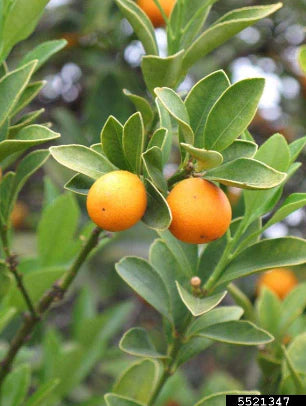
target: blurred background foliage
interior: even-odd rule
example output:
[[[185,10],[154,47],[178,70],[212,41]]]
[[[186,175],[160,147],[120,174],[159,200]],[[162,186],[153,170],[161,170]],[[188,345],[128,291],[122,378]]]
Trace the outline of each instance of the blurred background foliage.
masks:
[[[11,66],[29,50],[44,40],[64,38],[68,41],[66,48],[54,57],[36,76],[48,82],[29,109],[46,108],[41,122],[52,122],[54,129],[62,133],[60,144],[76,143],[88,145],[99,141],[101,129],[110,113],[123,122],[135,110],[121,89],[126,88],[134,93],[147,96],[139,65],[144,52],[127,21],[123,19],[112,0],[51,0],[41,21],[34,34],[15,48],[8,61]],[[159,324],[155,312],[132,293],[114,272],[114,262],[128,253],[147,257],[148,247],[156,235],[140,224],[131,230],[122,233],[104,246],[89,262],[63,304],[53,309],[47,323],[40,327],[31,342],[32,350],[23,350],[19,359],[31,359],[38,380],[56,378],[56,362],[65,364],[60,373],[67,378],[72,370],[89,358],[88,364],[76,379],[62,388],[63,405],[101,405],[101,399],[94,398],[108,391],[114,379],[130,361],[117,347],[118,339],[123,331],[137,323],[150,328]],[[257,142],[261,143],[274,132],[281,132],[290,142],[305,134],[306,80],[297,63],[297,49],[305,40],[306,0],[285,0],[283,8],[274,15],[246,29],[233,39],[202,60],[191,70],[179,89],[183,94],[198,80],[214,70],[223,68],[234,82],[246,77],[261,76],[266,77],[266,88],[257,114],[250,129]],[[253,388],[258,384],[259,371],[255,361],[255,350],[217,344],[194,361],[189,362],[181,373],[169,380],[159,406],[188,406],[193,398],[219,391],[240,387]],[[24,259],[36,256],[35,232],[44,202],[44,196],[57,196],[70,173],[50,159],[44,169],[38,172],[26,186],[14,211],[15,250]],[[289,234],[306,237],[306,213],[302,208],[266,232],[270,238]],[[256,4],[254,0],[224,0],[216,3],[210,15],[211,22],[231,9]],[[306,153],[301,158],[304,164],[289,182],[287,193],[306,191]],[[87,338],[81,330],[88,327],[97,341],[95,354],[84,354],[78,347],[88,346]],[[255,298],[255,278],[251,277],[241,281],[242,288],[251,298]],[[238,214],[242,203],[237,190],[228,189],[234,210]],[[58,353],[56,360],[43,362],[47,346],[53,346]],[[160,27],[156,34],[162,50],[166,53],[166,34]],[[175,149],[165,171],[171,173],[178,158]],[[15,325],[4,332],[7,339],[13,336]],[[88,221],[85,211],[81,215],[80,227]],[[84,198],[78,197],[80,207],[84,208]],[[305,279],[305,270],[297,273],[301,279]],[[263,0],[260,4],[275,3]],[[87,378],[79,385],[80,377]],[[81,324],[85,319],[89,320],[87,325]],[[44,172],[48,178],[43,182]],[[185,378],[187,373],[189,384]]]

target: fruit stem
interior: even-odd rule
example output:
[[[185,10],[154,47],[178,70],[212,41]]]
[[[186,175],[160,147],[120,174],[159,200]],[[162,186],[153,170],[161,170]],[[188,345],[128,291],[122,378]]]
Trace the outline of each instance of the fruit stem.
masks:
[[[63,298],[66,291],[75,278],[81,266],[85,261],[88,256],[97,245],[99,240],[99,236],[102,230],[98,228],[95,228],[90,235],[83,247],[74,261],[63,277],[58,280],[49,291],[45,293],[38,303],[35,310],[36,318],[32,315],[26,317],[10,344],[9,348],[5,357],[0,364],[0,389],[5,378],[10,371],[15,358],[21,348],[31,335],[35,327],[41,319],[43,315],[45,315],[54,302]]]

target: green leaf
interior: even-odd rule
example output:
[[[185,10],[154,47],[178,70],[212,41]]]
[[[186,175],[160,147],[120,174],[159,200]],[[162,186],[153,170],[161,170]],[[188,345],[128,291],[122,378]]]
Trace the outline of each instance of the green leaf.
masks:
[[[306,332],[298,336],[292,341],[288,347],[287,352],[288,356],[291,360],[292,365],[298,374],[306,375]],[[283,378],[284,378],[291,374],[287,364],[284,359],[283,364]]]
[[[246,130],[254,117],[260,99],[263,91],[265,82],[263,78],[253,78],[240,81],[228,88],[220,97],[213,106],[208,115],[204,131],[204,148],[222,151],[232,144],[234,140]]]
[[[0,161],[17,152],[22,152],[26,150],[31,147],[39,145],[56,139],[60,137],[60,134],[53,131],[46,127],[39,125],[31,125],[22,129],[16,134],[15,139],[8,139],[0,143]]]
[[[130,167],[135,173],[140,174],[141,170],[141,165],[142,161],[141,159],[141,155],[144,149],[145,137],[143,120],[141,115],[138,111],[130,117],[125,124],[123,130],[123,148],[125,155],[125,157]]]
[[[14,184],[15,173],[11,172],[7,172],[3,177],[0,183],[0,223],[4,224],[9,221],[8,220],[9,218],[12,199]]]
[[[281,134],[275,134],[263,144],[261,146],[255,155],[255,159],[262,162],[275,169],[282,172],[288,172],[287,180],[290,176],[288,170],[290,162],[290,154],[287,142]],[[280,198],[281,194],[282,185],[267,191],[248,191],[244,192],[246,211],[246,215],[249,219],[250,222],[262,215],[271,210]]]
[[[41,114],[45,112],[44,108],[37,110],[26,114],[15,124],[9,127],[9,133],[8,138],[10,139],[15,138],[16,134],[23,128],[29,125],[35,121]]]
[[[247,248],[237,255],[231,263],[227,266],[226,270],[219,280],[217,285],[221,285],[242,277],[268,269],[298,265],[306,263],[306,240],[294,237],[283,237],[285,238],[269,239],[260,241]]]
[[[292,194],[285,200],[281,206],[266,224],[264,228],[266,229],[276,223],[280,222],[293,212],[305,206],[306,206],[306,193],[295,193],[293,194]]]
[[[157,97],[156,99],[155,97],[155,101],[158,112],[160,123],[160,130],[163,128],[167,129],[166,140],[165,138],[163,149],[162,147],[163,157],[163,162],[164,164],[168,162],[171,152],[172,148],[173,132],[173,128],[171,119],[169,114],[167,110],[162,104]]]
[[[180,296],[183,302],[188,309],[192,314],[192,315],[196,317],[201,315],[210,311],[215,307],[223,300],[227,293],[226,291],[224,292],[218,293],[214,295],[202,298],[193,295],[185,289],[176,281],[177,288]]]
[[[41,89],[45,86],[46,82],[47,81],[36,81],[38,82],[33,82],[28,84],[26,88],[23,91],[19,99],[13,109],[10,113],[10,117],[13,117],[24,108],[37,96]]]
[[[81,174],[75,174],[64,186],[65,189],[78,194],[83,195],[87,195],[89,190],[93,184],[94,182],[92,179],[85,175]]]
[[[101,141],[104,153],[109,160],[116,166],[121,169],[127,169],[127,167],[124,156],[122,143],[123,131],[123,127],[119,121],[114,117],[110,116],[107,120],[102,129],[101,134]]]
[[[12,307],[6,307],[0,310],[0,332],[4,331],[3,330],[8,324],[16,314],[16,309]]]
[[[182,271],[182,273],[191,278],[192,276],[196,275],[197,264],[198,260],[198,249],[197,245],[184,243],[178,240],[167,230],[163,231],[158,232],[160,236],[166,243],[168,247],[175,257],[180,264]]]
[[[168,229],[171,223],[172,219],[171,212],[166,200],[162,194],[158,190],[153,183],[146,179],[145,184],[147,195],[147,208],[142,220],[148,227],[157,230],[164,230]]]
[[[93,179],[97,179],[103,175],[109,172],[116,170],[116,167],[111,164],[104,156],[98,153],[87,147],[80,145],[65,145],[61,146],[50,147],[50,152],[54,159],[64,166],[76,172],[78,172],[89,177]]]
[[[184,56],[183,65],[185,73],[197,61],[247,27],[254,24],[259,20],[268,16],[276,11],[281,7],[281,2],[273,5],[252,7],[247,7],[231,11],[218,20],[198,37],[187,50]]]
[[[166,358],[168,356],[157,351],[148,333],[145,329],[141,328],[132,328],[125,333],[121,339],[119,344],[119,348],[123,351],[129,354],[140,357],[149,358],[155,358],[159,359]]]
[[[1,406],[16,406],[21,405],[24,401],[28,391],[30,383],[30,368],[27,364],[22,364],[14,369],[5,379],[3,384],[1,396]]]
[[[159,368],[157,362],[149,359],[141,361],[135,363],[125,371],[118,381],[114,386],[113,391],[116,394],[128,397],[136,401],[142,402],[147,405],[151,397],[157,383],[159,377],[158,370]]]
[[[235,160],[242,157],[247,158],[253,158],[258,148],[257,144],[253,142],[245,140],[239,140],[236,140],[228,147],[222,152],[224,163]]]
[[[290,155],[291,159],[291,163],[292,163],[296,160],[299,155],[303,150],[306,144],[306,136],[299,138],[293,142],[289,144]]]
[[[22,66],[33,60],[37,60],[38,62],[35,68],[35,72],[53,55],[58,52],[62,49],[67,45],[67,41],[64,39],[57,40],[47,41],[40,44],[33,49],[24,56],[18,66]]]
[[[306,305],[306,282],[297,285],[297,287],[288,293],[288,294],[284,299],[281,304],[280,321],[279,319],[280,324],[280,328],[281,332],[285,333],[288,328],[293,322],[295,320],[304,312]]]
[[[122,396],[116,395],[112,393],[109,393],[105,395],[106,406],[146,406],[142,403],[140,403],[128,398]]]
[[[299,49],[298,56],[298,60],[301,68],[304,72],[306,75],[306,45],[302,45]]]
[[[167,162],[169,158],[171,146],[171,142],[168,140],[172,141],[170,136],[169,135],[169,130],[165,128],[158,128],[153,134],[149,141],[147,149],[148,148],[149,149],[153,147],[157,147],[161,149],[162,153],[162,165],[164,166]]]
[[[279,325],[281,314],[281,303],[279,299],[276,294],[269,289],[265,287],[261,291],[260,295],[257,301],[257,306],[258,320],[261,327],[270,332],[273,336],[277,337],[279,332]]]
[[[197,160],[196,169],[197,171],[201,171],[213,168],[218,166],[222,164],[223,160],[222,156],[219,152],[196,148],[188,144],[183,143],[179,143],[193,158]]]
[[[146,55],[142,58],[141,67],[142,73],[147,87],[153,95],[155,87],[164,87],[175,88],[182,74],[182,64],[184,53],[183,49],[181,51],[173,55],[163,58],[158,56],[150,55]]]
[[[188,329],[186,335],[191,336],[195,335],[202,330],[208,327],[213,325],[218,324],[225,322],[239,320],[243,313],[243,309],[238,306],[221,306],[214,309],[194,320]]]
[[[32,75],[36,65],[38,61],[34,61],[26,65],[7,74],[0,79],[0,92],[1,96],[0,109],[0,128],[8,117],[16,104],[21,95],[23,91],[26,87]]]
[[[131,93],[131,92],[124,88],[123,92],[130,100],[141,114],[143,119],[144,125],[146,128],[150,128],[152,124],[154,116],[154,114],[150,104],[145,98]]]
[[[212,242],[205,247],[201,254],[199,258],[197,270],[196,274],[201,278],[203,283],[207,281],[217,265],[227,244],[226,233],[224,236]]]
[[[225,405],[226,399],[226,395],[239,395],[243,396],[252,395],[260,395],[260,392],[253,390],[255,391],[243,391],[239,389],[237,390],[232,390],[224,392],[216,393],[205,397],[193,406],[216,406]]]
[[[189,114],[190,120],[190,124],[195,136],[194,147],[204,148],[204,130],[209,112],[215,103],[226,89],[230,86],[229,80],[224,71],[220,70],[205,77],[193,86],[185,100],[185,105]]]
[[[163,194],[167,194],[167,184],[165,179],[163,175],[162,152],[160,148],[155,146],[145,151],[142,155],[143,162],[147,173],[152,182]]]
[[[49,0],[16,0],[10,4],[7,15],[4,21],[3,30],[3,37],[4,42],[3,49],[1,54],[0,61],[6,58],[12,47],[19,42],[27,38],[34,30],[43,12],[45,7]]]
[[[266,344],[273,341],[273,336],[266,331],[257,327],[253,323],[246,321],[242,321],[230,321],[222,323],[216,324],[206,327],[197,333],[197,335],[211,339],[215,341],[239,345],[259,345]]]
[[[169,88],[163,87],[165,88],[155,88],[155,93],[163,105],[168,111],[177,121],[185,139],[186,143],[193,144],[194,139],[194,135],[192,130],[190,126],[190,121],[189,117],[188,112],[184,104],[179,95]]]
[[[187,340],[188,341],[182,345],[178,353],[177,357],[176,366],[180,366],[205,350],[213,344],[213,341],[199,336],[194,336]]]
[[[259,161],[252,158],[240,158],[229,162],[219,167],[208,170],[204,177],[209,180],[218,182],[225,185],[238,187],[245,189],[270,189],[278,185],[285,180],[287,174],[279,171]]]
[[[166,286],[157,272],[148,262],[143,259],[135,257],[126,257],[116,264],[116,269],[121,278],[134,290],[141,296],[159,312],[171,321],[172,321],[169,294]]]
[[[76,242],[74,239],[78,225],[80,213],[79,208],[75,199],[72,194],[62,194],[43,210],[42,216],[38,226],[38,251],[41,265],[49,266],[68,263],[80,247],[80,242]]]
[[[44,293],[62,276],[65,271],[65,268],[51,268],[48,270],[44,270],[32,272],[24,275],[23,280],[25,287],[33,303],[37,303]],[[19,290],[16,286],[11,289],[9,294],[8,301],[9,305],[14,307],[17,311],[21,312],[27,310],[27,306]]]
[[[156,41],[154,29],[150,20],[148,17],[137,4],[130,0],[115,0],[118,6],[124,15],[132,26],[137,36],[142,43],[147,54],[152,55],[158,55],[158,47]]]
[[[40,406],[44,404],[43,402],[49,401],[48,400],[51,395],[52,397],[52,395],[59,383],[59,379],[52,379],[51,381],[41,385],[31,397],[27,399],[27,406]]]

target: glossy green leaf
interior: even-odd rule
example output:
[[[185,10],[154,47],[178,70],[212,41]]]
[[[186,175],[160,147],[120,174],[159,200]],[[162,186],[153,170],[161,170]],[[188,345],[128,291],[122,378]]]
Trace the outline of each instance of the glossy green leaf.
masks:
[[[22,364],[14,369],[5,379],[2,389],[0,402],[2,406],[16,406],[21,405],[24,401],[28,391],[30,383],[30,367],[26,364]]]
[[[116,269],[119,275],[126,283],[149,303],[159,312],[171,321],[172,320],[169,295],[167,288],[157,272],[148,262],[143,259],[135,257],[126,257],[116,264]]]
[[[123,150],[127,161],[129,166],[135,173],[140,174],[141,170],[141,166],[142,162],[141,155],[144,149],[145,139],[144,126],[142,117],[139,112],[132,115],[127,121],[124,126],[123,131]]]
[[[41,89],[45,86],[46,82],[47,81],[39,81],[35,82],[29,83],[23,91],[16,104],[12,111],[11,110],[10,116],[12,117],[14,116],[24,108],[37,96]]]
[[[212,107],[222,94],[230,85],[229,80],[224,71],[219,70],[205,77],[193,86],[186,98],[185,103],[190,119],[190,126],[194,132],[195,138],[194,146],[200,148],[204,148],[204,130],[208,115]]]
[[[33,123],[41,114],[45,112],[44,108],[25,114],[16,124],[10,126],[9,129],[9,133],[8,138],[10,139],[15,138],[16,134],[23,128]]]
[[[160,148],[154,146],[142,154],[143,163],[147,173],[152,182],[163,194],[167,194],[167,184],[163,174],[162,152]]]
[[[153,121],[154,115],[153,111],[150,104],[145,98],[132,93],[126,89],[124,89],[123,92],[130,100],[141,114],[143,119],[144,125],[146,128],[150,128],[151,125]]]
[[[202,330],[210,326],[221,323],[231,321],[239,320],[243,313],[243,309],[238,306],[222,306],[215,308],[207,313],[206,313],[194,320],[190,326],[187,331],[187,336],[191,336],[196,334]]]
[[[35,68],[35,71],[39,69],[51,56],[58,52],[62,49],[67,45],[67,42],[64,38],[59,40],[53,40],[44,42],[40,44],[33,49],[24,56],[18,66],[22,66],[33,60],[37,60],[38,62]]]
[[[97,179],[103,175],[109,172],[116,170],[116,167],[111,164],[105,157],[89,148],[81,145],[64,145],[62,146],[56,146],[50,148],[50,152],[54,159],[64,166],[76,172],[78,172],[89,177],[93,179]]]
[[[89,190],[93,184],[94,183],[93,179],[88,177],[88,176],[81,174],[75,174],[64,186],[65,189],[78,194],[83,195],[87,195]]]
[[[184,243],[175,238],[168,230],[163,231],[158,232],[160,236],[166,243],[170,250],[181,265],[182,272],[187,276],[191,277],[196,275],[197,264],[198,260],[198,249],[197,245]]]
[[[222,164],[223,160],[222,156],[219,152],[196,148],[188,144],[183,143],[179,143],[193,158],[197,160],[196,169],[197,171],[201,171],[213,168],[218,166]]]
[[[26,87],[29,81],[37,63],[37,60],[26,65],[7,74],[0,79],[0,91],[1,95],[0,110],[0,127],[9,116],[21,95],[23,91]]]
[[[166,200],[162,194],[158,190],[153,183],[146,179],[145,184],[147,195],[147,208],[142,220],[148,227],[157,230],[164,230],[168,228],[171,224],[172,218],[171,212]]]
[[[298,374],[306,375],[306,332],[298,336],[292,341],[288,347],[287,352],[288,356],[289,356],[292,363],[293,368],[295,369]],[[283,377],[290,375],[290,371],[287,364],[284,359],[283,364]]]
[[[156,98],[155,101],[160,121],[160,127],[163,128],[167,129],[166,140],[165,138],[163,149],[162,147],[163,155],[163,162],[164,164],[168,162],[171,152],[172,148],[173,132],[173,128],[171,119],[169,114],[167,110],[162,104],[159,100],[160,99]]]
[[[51,397],[59,383],[59,379],[52,379],[51,381],[41,385],[31,397],[27,399],[27,406],[40,406],[44,404],[43,402],[48,402],[49,397]]]
[[[296,160],[299,155],[303,150],[306,144],[306,136],[299,138],[294,141],[291,143],[289,145],[290,154],[291,162],[292,163]]]
[[[281,304],[281,316],[279,321],[280,323],[280,329],[282,332],[286,332],[286,330],[292,323],[295,320],[303,313],[306,307],[306,282],[298,284],[292,291],[291,290],[288,294],[284,299]]]
[[[254,24],[259,20],[270,15],[276,11],[281,7],[281,3],[265,6],[247,7],[231,11],[219,19],[198,37],[187,50],[185,54],[183,64],[185,72],[197,61],[247,27]]]
[[[264,287],[261,291],[260,295],[257,301],[257,310],[259,325],[266,330],[270,332],[273,336],[278,337],[279,324],[281,315],[281,303],[278,297],[274,292],[269,289]]]
[[[216,341],[233,344],[240,345],[259,345],[266,344],[273,341],[273,336],[266,331],[257,327],[253,323],[246,321],[242,321],[230,321],[222,323],[216,324],[206,327],[196,334]]]
[[[287,172],[290,164],[290,153],[287,142],[283,136],[279,134],[275,134],[268,139],[265,143],[261,145],[259,149],[255,155],[255,159],[260,161],[277,170],[283,172]],[[271,210],[280,198],[282,185],[267,191],[248,191],[244,192],[246,210],[246,214],[251,223],[256,218]],[[289,177],[289,172],[287,178]]]
[[[182,345],[179,351],[177,356],[176,365],[179,366],[183,364],[202,352],[208,348],[213,344],[213,341],[209,339],[202,337],[198,336],[194,336],[187,340],[188,341]]]
[[[155,88],[155,93],[163,105],[168,111],[177,121],[185,139],[186,143],[193,144],[194,139],[194,135],[192,130],[190,126],[190,121],[187,109],[179,95],[169,88],[163,87],[165,88]]]
[[[226,235],[212,242],[205,247],[201,254],[199,258],[196,275],[200,276],[202,283],[206,282],[214,270],[218,263],[226,246],[227,242]]]
[[[210,311],[214,308],[223,300],[227,293],[226,291],[218,293],[214,295],[202,298],[193,295],[185,289],[176,281],[178,291],[183,302],[188,309],[192,314],[192,315],[196,317],[201,315]]]
[[[219,167],[208,170],[206,174],[204,175],[206,179],[218,182],[225,185],[246,189],[270,189],[282,183],[288,174],[279,171],[259,161],[252,158],[239,158],[229,162]]]
[[[106,406],[146,406],[142,403],[140,403],[128,398],[111,393],[109,393],[105,395]]]
[[[235,160],[239,158],[253,158],[258,148],[257,144],[251,141],[243,140],[237,139],[239,140],[236,140],[228,147],[222,152],[224,163]]]
[[[220,285],[245,276],[268,269],[298,265],[306,263],[306,240],[294,237],[284,237],[281,238],[262,240],[252,245],[244,250],[234,258],[234,260],[227,266],[226,270],[218,281],[218,285]]]
[[[132,328],[125,333],[121,339],[119,345],[120,349],[125,352],[132,355],[140,357],[149,358],[165,358],[168,356],[157,351],[148,333],[145,329],[141,328]]]
[[[150,55],[146,55],[142,58],[141,67],[142,73],[147,87],[153,95],[155,87],[164,87],[175,88],[182,74],[182,64],[184,52],[182,49],[181,51],[173,55],[168,56],[163,58],[158,56]]]
[[[58,197],[43,210],[42,216],[38,226],[38,252],[41,264],[45,266],[52,266],[62,264],[67,264],[77,252],[80,247],[80,243],[74,240],[79,220],[80,212],[76,201],[73,195],[69,194],[63,194]]]
[[[132,26],[137,36],[142,43],[147,54],[152,55],[158,55],[158,47],[156,41],[154,29],[150,20],[140,7],[131,0],[115,0],[118,6],[124,15]]]
[[[295,193],[293,194],[292,194],[285,200],[281,206],[272,217],[265,225],[265,229],[276,223],[280,222],[293,212],[305,206],[306,206],[306,193]]]
[[[16,135],[14,139],[8,139],[0,143],[0,161],[17,152],[22,152],[26,150],[31,147],[39,145],[56,139],[60,137],[60,134],[53,131],[46,127],[39,125],[31,125],[20,130]]]
[[[156,147],[160,148],[162,152],[162,163],[164,166],[167,162],[169,158],[171,146],[171,138],[169,134],[169,130],[165,128],[158,128],[153,134],[148,144],[148,149],[149,149],[155,146]]]
[[[235,390],[233,390],[224,392],[216,393],[205,397],[193,406],[217,406],[224,405],[226,401],[226,395],[239,395],[243,396],[252,395],[260,395],[260,392],[253,390],[255,391],[243,391],[239,389]]]
[[[232,144],[234,140],[246,130],[254,117],[260,99],[263,91],[265,82],[263,78],[252,78],[239,81],[227,89],[216,102],[210,111],[208,115],[204,131],[204,148],[222,151]]]
[[[101,141],[104,153],[109,160],[116,166],[121,169],[127,169],[127,165],[125,161],[123,150],[122,142],[123,132],[123,127],[119,121],[114,117],[110,116],[107,120],[102,129],[101,134]]]
[[[121,395],[146,404],[148,403],[156,386],[159,375],[158,367],[158,363],[149,359],[148,359],[135,363],[125,371],[114,386],[113,391],[116,394]]]

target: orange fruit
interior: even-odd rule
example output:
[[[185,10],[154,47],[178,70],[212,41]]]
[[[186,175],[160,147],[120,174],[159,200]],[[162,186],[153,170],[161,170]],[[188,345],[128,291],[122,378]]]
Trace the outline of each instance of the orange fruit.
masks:
[[[127,171],[118,170],[106,174],[99,178],[92,186],[89,191],[87,198],[87,208],[88,214],[92,221],[101,228],[110,231],[120,231],[125,230],[133,226],[141,219],[145,212],[147,203],[146,191],[144,185],[136,175]]]
[[[228,199],[223,191],[211,182],[198,178],[190,178],[177,183],[168,196],[167,201],[172,213],[172,222],[169,229],[176,238],[184,242],[195,244],[208,243],[221,237],[227,230],[230,224],[232,216],[231,206]]]
[[[263,286],[267,287],[282,299],[298,284],[298,280],[293,272],[287,269],[281,268],[276,268],[263,274],[262,274],[258,281],[257,288],[257,293],[258,295]]]
[[[27,217],[29,211],[28,206],[24,203],[20,201],[17,201],[14,206],[13,210],[12,210],[10,219],[12,224],[15,229],[19,229],[23,227],[24,225],[25,218]]]
[[[163,17],[160,11],[157,6],[153,0],[138,0],[137,3],[140,8],[147,14],[151,21],[154,27],[160,27],[165,25],[165,22]],[[160,4],[164,11],[167,17],[169,17],[176,2],[176,0],[160,0]]]

